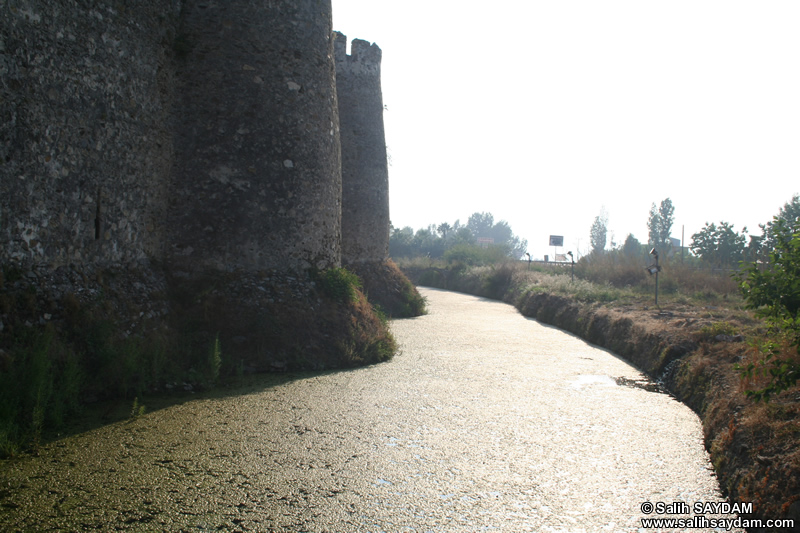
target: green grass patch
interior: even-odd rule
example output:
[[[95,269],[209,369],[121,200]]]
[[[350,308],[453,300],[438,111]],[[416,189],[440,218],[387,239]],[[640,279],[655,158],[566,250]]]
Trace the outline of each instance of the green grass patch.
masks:
[[[357,301],[359,289],[361,288],[361,282],[358,276],[354,273],[345,268],[331,268],[323,271],[312,271],[312,277],[319,285],[322,291],[330,298],[338,302],[344,303]]]

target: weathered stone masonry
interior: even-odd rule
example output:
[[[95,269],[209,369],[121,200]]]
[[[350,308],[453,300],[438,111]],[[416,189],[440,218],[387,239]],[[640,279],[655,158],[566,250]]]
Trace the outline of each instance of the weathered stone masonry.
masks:
[[[178,1],[156,0],[138,2],[136,8],[126,8],[126,2],[10,1],[0,3],[0,238],[0,261],[29,265],[43,264],[53,267],[69,264],[129,264],[160,256],[165,241],[164,220],[167,207],[167,189],[172,163],[172,133],[169,114],[173,79],[170,57],[180,10]]]
[[[346,54],[346,36],[337,32],[335,37],[336,81],[339,98],[339,111],[342,152],[343,203],[342,208],[343,261],[347,263],[382,262],[388,258],[389,224],[388,169],[384,130],[380,69],[382,53],[379,46],[357,39],[352,42],[350,55]]]
[[[3,7],[2,76],[2,210],[3,260],[54,264],[101,264],[163,259],[190,270],[328,267],[340,264],[341,171],[329,2],[265,2],[238,0],[218,2],[156,0],[128,8],[125,2],[13,1]]]
[[[186,2],[179,32],[186,55],[177,59],[178,86],[176,104],[175,168],[169,222],[170,240],[169,262],[184,269],[259,270],[267,268],[325,268],[340,265],[341,168],[330,8],[330,2],[265,2],[258,0],[240,0],[225,2]]]

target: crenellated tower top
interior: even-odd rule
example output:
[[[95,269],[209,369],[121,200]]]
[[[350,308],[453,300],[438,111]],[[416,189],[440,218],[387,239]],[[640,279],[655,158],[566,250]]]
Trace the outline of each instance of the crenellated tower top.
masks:
[[[345,69],[349,71],[366,73],[371,71],[379,75],[382,56],[382,52],[378,45],[361,39],[353,39],[351,47],[351,53],[349,56],[346,51],[347,43],[347,36],[339,32],[333,32],[334,38],[335,59],[337,71],[341,71]]]
[[[341,147],[342,193],[342,260],[344,264],[381,263],[388,257],[389,219],[388,173],[384,128],[380,72],[381,50],[377,45],[358,39],[352,41],[352,51],[350,55],[346,54],[347,37],[334,31],[334,47]]]

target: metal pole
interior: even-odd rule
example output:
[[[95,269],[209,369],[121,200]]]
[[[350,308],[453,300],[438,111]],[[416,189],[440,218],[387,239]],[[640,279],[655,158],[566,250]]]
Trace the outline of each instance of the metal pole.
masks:
[[[656,253],[655,258],[655,264],[656,268],[655,279],[655,306],[658,307],[658,281],[659,271],[658,260],[658,256]]]
[[[571,260],[571,282],[574,282],[574,263],[575,265],[574,257],[571,251],[570,251],[566,254],[570,256]]]
[[[682,225],[682,229],[681,248],[681,260],[682,264],[684,260],[684,245],[685,239],[684,241],[685,233],[685,225]]]

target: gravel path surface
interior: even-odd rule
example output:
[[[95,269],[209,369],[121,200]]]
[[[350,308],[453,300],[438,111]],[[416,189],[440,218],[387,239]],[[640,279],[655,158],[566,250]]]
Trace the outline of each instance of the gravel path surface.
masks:
[[[690,410],[667,395],[617,383],[643,382],[645,377],[621,360],[562,332],[520,316],[512,306],[466,295],[422,288],[429,301],[430,315],[392,322],[403,352],[390,362],[356,370],[265,378],[261,385],[242,391],[203,397],[46,445],[40,455],[0,465],[0,531],[52,530],[393,532],[460,531],[641,531],[641,502],[716,501],[722,500],[702,443],[699,420]]]

